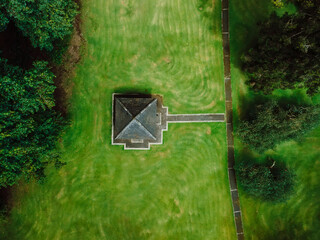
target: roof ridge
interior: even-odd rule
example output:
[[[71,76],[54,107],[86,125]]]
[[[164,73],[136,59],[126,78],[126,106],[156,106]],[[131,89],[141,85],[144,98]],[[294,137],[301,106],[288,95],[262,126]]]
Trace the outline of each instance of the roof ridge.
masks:
[[[138,117],[144,113],[148,108],[150,105],[157,101],[157,99],[155,99],[151,101],[138,115],[133,118],[138,120],[137,121],[151,134],[156,140],[156,136],[153,135],[149,130],[138,118]]]
[[[134,119],[136,117],[133,117],[133,115],[131,113],[120,100],[121,99],[117,98],[116,99],[118,102],[129,115]],[[132,120],[128,123],[129,124]]]
[[[141,122],[134,118],[121,130],[121,131],[116,137],[115,139],[119,139],[119,137],[125,130],[129,128],[132,123],[135,122],[143,128],[143,130],[147,131],[148,135],[149,135],[155,140],[156,140],[155,136],[151,133],[150,132]]]
[[[151,136],[155,141],[156,139],[156,137],[142,124],[137,118],[136,122],[144,128]]]
[[[136,118],[140,115],[147,110],[147,109],[153,102],[157,101],[157,99],[153,99],[153,101],[152,101],[141,111],[139,111],[141,112],[134,117],[135,118]]]

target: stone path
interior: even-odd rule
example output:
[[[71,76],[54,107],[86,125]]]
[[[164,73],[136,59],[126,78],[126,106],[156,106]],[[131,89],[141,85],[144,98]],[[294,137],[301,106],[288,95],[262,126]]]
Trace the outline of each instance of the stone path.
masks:
[[[219,114],[168,114],[167,117],[167,121],[170,122],[224,122],[225,120],[225,116],[222,112],[221,114],[217,113]]]
[[[226,112],[227,143],[228,145],[228,169],[229,183],[232,201],[234,218],[238,240],[244,240],[244,236],[241,213],[240,204],[235,172],[234,167],[235,162],[234,149],[233,126],[233,121],[232,98],[231,80],[230,65],[230,53],[229,30],[229,0],[222,0],[222,27],[223,47],[224,69],[225,94]]]

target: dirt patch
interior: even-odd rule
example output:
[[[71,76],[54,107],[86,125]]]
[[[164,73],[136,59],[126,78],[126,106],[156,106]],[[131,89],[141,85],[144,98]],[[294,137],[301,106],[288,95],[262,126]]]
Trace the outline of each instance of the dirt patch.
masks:
[[[52,66],[52,70],[56,77],[55,80],[56,89],[54,94],[56,102],[55,109],[65,115],[68,113],[69,103],[72,94],[73,84],[70,80],[75,76],[75,72],[76,66],[81,61],[82,57],[82,50],[85,45],[85,40],[83,37],[81,30],[82,23],[81,16],[81,9],[82,9],[80,1],[76,1],[79,7],[79,13],[75,19],[74,28],[68,48],[66,52],[63,57],[62,64]]]

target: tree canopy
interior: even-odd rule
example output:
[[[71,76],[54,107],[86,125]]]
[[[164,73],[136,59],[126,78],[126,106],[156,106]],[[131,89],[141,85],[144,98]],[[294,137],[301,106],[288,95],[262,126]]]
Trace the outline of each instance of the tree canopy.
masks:
[[[77,13],[77,4],[72,0],[28,0],[0,0],[0,18],[1,22],[0,29],[4,29],[8,19],[12,19],[17,27],[18,27],[25,36],[29,37],[33,46],[41,49],[52,50],[55,41],[62,40],[66,36],[71,34],[74,20]]]
[[[289,196],[293,189],[294,185],[294,173],[283,165],[275,162],[271,159],[262,163],[258,163],[249,159],[245,159],[237,164],[235,168],[240,184],[240,185],[247,194],[256,197],[269,201],[281,201],[285,200]]]
[[[289,0],[297,6],[298,10],[296,14],[290,15],[287,13],[280,17],[274,12],[269,19],[259,25],[259,32],[257,44],[242,56],[243,66],[249,77],[248,84],[256,91],[261,91],[266,94],[270,94],[274,89],[285,89],[306,88],[309,95],[319,93],[320,89],[320,0]]]
[[[1,31],[5,30],[7,25],[9,22],[9,20],[6,13],[4,8],[5,4],[4,0],[0,0],[0,31]]]
[[[276,145],[284,141],[291,140],[296,140],[302,137],[304,134],[318,126],[320,122],[320,105],[302,105],[298,106],[293,104],[282,104],[275,100],[269,100],[256,106],[255,110],[251,110],[248,114],[247,118],[241,121],[237,130],[237,134],[241,139],[245,143],[250,147],[258,152],[262,152],[269,149],[273,149]]]
[[[30,70],[24,70],[18,67],[9,65],[6,60],[0,58],[0,157],[0,187],[12,185],[22,176],[34,176],[38,178],[43,176],[44,167],[50,162],[59,163],[57,152],[55,150],[56,142],[60,134],[63,127],[63,121],[60,115],[53,110],[54,102],[53,93],[55,89],[53,82],[54,75],[48,70],[46,62],[35,62]]]

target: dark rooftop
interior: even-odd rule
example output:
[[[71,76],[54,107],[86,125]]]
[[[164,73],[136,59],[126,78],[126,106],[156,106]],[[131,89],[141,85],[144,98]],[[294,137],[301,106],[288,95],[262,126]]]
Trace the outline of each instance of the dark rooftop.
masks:
[[[114,95],[113,104],[113,142],[115,144],[125,144],[127,148],[149,148],[149,143],[160,143],[162,140],[162,133],[160,124],[161,122],[160,115],[158,112],[160,107],[160,112],[162,105],[158,102],[158,98],[150,95],[123,95],[118,94]]]
[[[116,98],[115,103],[116,108],[115,117],[115,139],[135,139],[139,140],[144,139],[156,139],[155,134],[156,131],[154,123],[158,122],[157,121],[157,112],[156,114],[157,106],[157,99],[147,98]]]
[[[215,122],[224,122],[224,113],[206,114],[168,114],[168,108],[163,106],[163,98],[159,95],[123,94],[115,93],[113,95],[113,111],[112,134],[112,145],[124,145],[126,149],[150,149],[150,144],[162,144],[163,139],[162,134],[168,127],[168,123]]]

